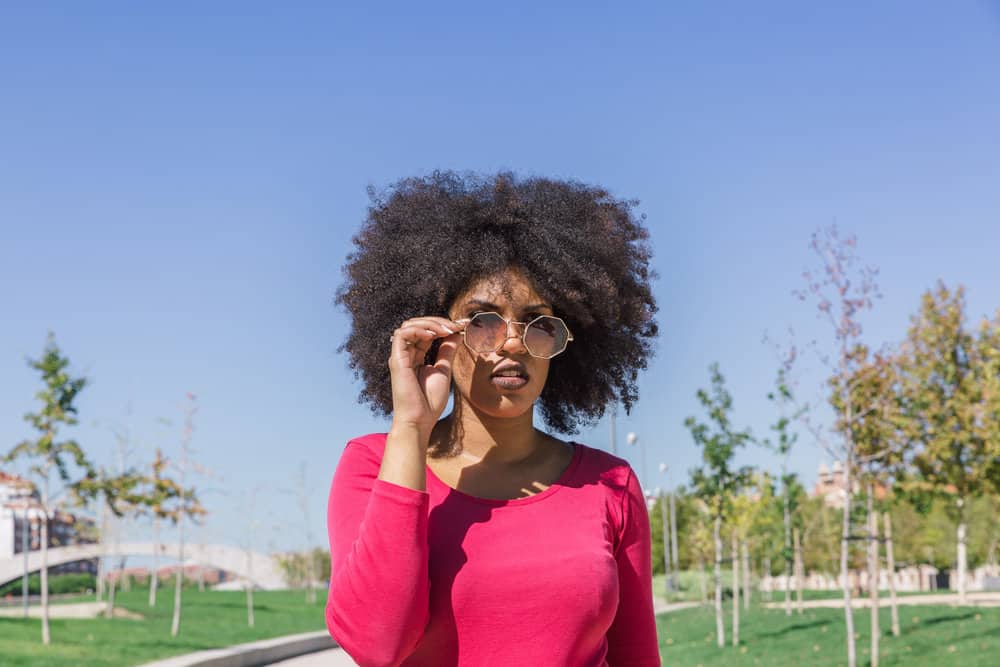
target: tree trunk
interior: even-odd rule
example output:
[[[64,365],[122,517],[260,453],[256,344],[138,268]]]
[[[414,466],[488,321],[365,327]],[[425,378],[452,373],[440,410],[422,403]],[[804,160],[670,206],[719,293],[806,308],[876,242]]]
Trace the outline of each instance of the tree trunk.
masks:
[[[671,573],[670,542],[668,521],[669,523],[669,518],[667,508],[666,497],[662,495],[660,504],[663,534],[665,577],[664,582],[664,589],[665,598],[669,600],[671,585],[670,577]],[[312,592],[312,584],[310,583],[309,588]],[[310,573],[314,569],[310,567]]]
[[[959,597],[959,604],[964,606],[967,602],[966,593],[967,549],[967,526],[962,499],[959,499],[960,515],[957,530],[957,589]]]
[[[252,552],[248,549],[246,556],[247,558],[247,579],[246,583],[247,603],[248,625],[250,628],[254,627],[254,614],[253,591],[254,584],[253,579],[252,556]]]
[[[98,559],[98,568],[96,584],[96,601],[99,602],[103,599],[104,593],[106,570],[105,561],[106,553],[107,537],[106,533],[107,529],[107,522],[108,508],[103,502],[102,507],[99,530],[100,548],[100,556]]]
[[[679,590],[679,568],[677,528],[677,522],[675,508],[675,494],[671,491],[668,495],[670,513],[671,535],[671,558],[673,565],[672,571],[674,576],[672,587],[675,590]]]
[[[179,515],[178,521],[179,541],[179,565],[176,573],[175,582],[174,604],[171,629],[171,636],[178,636],[180,627],[182,596],[182,584],[184,561],[184,554],[183,509]],[[183,475],[181,481],[183,485]]]
[[[804,614],[803,594],[804,576],[804,563],[802,554],[801,535],[799,530],[796,526],[793,530],[793,544],[794,572],[796,592],[796,609],[798,614]]]
[[[786,616],[791,616],[791,607],[790,584],[792,573],[792,559],[790,501],[789,491],[786,479],[784,482],[783,517],[784,527],[784,549],[785,571],[784,600],[784,607]]]
[[[48,465],[45,470],[43,485],[42,509],[43,515],[41,522],[41,537],[40,541],[41,553],[40,584],[42,627],[42,645],[49,645],[51,640],[50,636],[48,594],[48,565],[47,561],[48,553],[49,511],[49,496]]]
[[[21,541],[23,561],[22,588],[22,602],[23,618],[29,619],[29,569],[30,535],[32,531],[29,513],[29,508],[26,503],[24,510],[24,516],[21,534]]]
[[[851,588],[849,574],[849,553],[851,522],[850,518],[852,494],[851,483],[851,468],[853,464],[853,458],[848,456],[844,470],[845,490],[842,523],[840,558],[840,569],[842,580],[847,648],[848,667],[856,667],[855,632],[853,615],[851,603]]]
[[[743,593],[743,599],[744,609],[749,611],[751,595],[751,588],[750,565],[749,551],[747,542],[743,540],[741,548],[742,555],[743,581],[744,590]]]
[[[868,532],[868,570],[871,626],[870,631],[871,648],[870,667],[878,667],[879,661],[879,641],[880,637],[879,614],[878,567],[879,563],[878,532],[877,516],[874,509],[873,485],[869,482],[867,498]]]
[[[714,522],[713,537],[715,552],[715,604],[717,639],[717,643],[720,648],[725,645],[725,636],[723,620],[721,571],[722,561],[721,516],[717,515]]]
[[[707,604],[708,600],[707,577],[704,557],[700,554],[698,558],[700,577],[701,598],[702,604]]]
[[[307,603],[314,604],[317,602],[317,595],[315,582],[319,579],[318,566],[318,560],[316,550],[312,549],[309,553],[309,577],[307,593]]]
[[[737,531],[733,528],[731,539],[732,571],[733,607],[733,618],[732,645],[736,648],[739,644],[739,618],[740,596],[740,557]]]
[[[766,592],[766,599],[769,601],[773,600],[773,582],[771,582],[771,561],[769,556],[765,556],[763,563],[763,569],[762,578],[766,577],[769,582]]]
[[[116,519],[114,528],[115,532],[113,550],[111,558],[113,562],[117,556],[118,564],[118,569],[117,574],[111,583],[105,610],[105,617],[111,619],[113,616],[116,599],[116,591],[120,581],[124,584],[124,559],[120,555],[120,550],[121,526],[120,519]]]
[[[106,605],[105,606],[104,616],[107,618],[112,618],[116,599],[117,581],[123,576],[120,568],[111,580],[109,587]]]
[[[883,514],[886,545],[887,567],[889,582],[891,618],[891,623],[893,636],[900,637],[900,630],[896,590],[896,580],[893,539],[892,536],[892,526],[890,513],[887,511]]]
[[[148,603],[150,607],[155,607],[156,603],[158,586],[158,558],[160,547],[160,517],[154,517],[153,524],[153,563],[151,571],[149,598]]]

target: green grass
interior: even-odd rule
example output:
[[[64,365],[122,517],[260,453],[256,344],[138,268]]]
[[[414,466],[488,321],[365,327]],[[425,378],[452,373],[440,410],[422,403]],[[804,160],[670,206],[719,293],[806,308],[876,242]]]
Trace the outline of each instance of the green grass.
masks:
[[[125,667],[179,654],[290,634],[324,629],[323,605],[325,600],[322,590],[316,605],[306,605],[302,591],[255,591],[255,629],[247,627],[245,592],[203,592],[185,590],[180,636],[174,639],[170,635],[173,593],[172,589],[160,591],[156,609],[150,609],[147,603],[148,591],[135,589],[117,594],[118,605],[145,616],[145,620],[110,619],[50,620],[52,644],[46,647],[40,643],[40,620],[0,618],[0,662],[5,667],[80,667]],[[84,596],[80,600],[92,601],[94,596]]]
[[[846,646],[843,609],[813,609],[787,617],[782,610],[771,610],[755,607],[748,612],[741,609],[740,647],[731,647],[731,604],[724,608],[727,645],[721,649],[716,646],[714,611],[704,607],[661,615],[657,618],[661,652],[665,665],[715,667],[767,666],[772,667],[832,667],[846,664]],[[909,606],[900,608],[901,637],[893,637],[889,631],[890,622],[888,608],[883,608],[880,614],[881,631],[880,662],[881,666],[934,667],[959,664],[965,667],[984,667],[996,665],[1000,647],[1000,608]],[[870,617],[867,610],[855,610],[858,665],[868,665],[869,629]]]

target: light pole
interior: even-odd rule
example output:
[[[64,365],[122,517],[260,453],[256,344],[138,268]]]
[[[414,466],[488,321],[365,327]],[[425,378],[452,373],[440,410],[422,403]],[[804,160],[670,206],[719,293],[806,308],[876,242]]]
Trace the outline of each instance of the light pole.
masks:
[[[609,422],[610,428],[610,440],[611,450],[612,454],[617,454],[615,425],[616,415],[616,411],[613,407],[610,416]]]
[[[669,523],[670,538],[664,537],[666,550],[669,541],[670,554],[665,556],[668,562],[672,562],[672,567],[668,568],[668,589],[677,590],[678,585],[677,578],[677,571],[679,567],[677,535],[676,530],[676,517],[674,495],[670,487],[670,477],[667,464],[660,462],[659,471],[667,474],[666,486],[667,490],[667,499],[669,503],[669,516],[666,504],[662,508],[664,519],[664,530],[666,534]]]
[[[640,458],[641,456],[640,468],[641,472],[640,487],[645,489],[645,484],[647,480],[646,469],[646,462],[645,441],[641,441],[635,432],[629,432],[627,435],[627,442],[630,446],[634,446],[638,442],[640,445]]]
[[[28,531],[30,530],[29,509],[29,503],[25,501],[23,522],[22,525],[22,549],[24,566],[24,570],[22,580],[22,595],[23,615],[26,620],[29,615],[29,551],[30,545]]]

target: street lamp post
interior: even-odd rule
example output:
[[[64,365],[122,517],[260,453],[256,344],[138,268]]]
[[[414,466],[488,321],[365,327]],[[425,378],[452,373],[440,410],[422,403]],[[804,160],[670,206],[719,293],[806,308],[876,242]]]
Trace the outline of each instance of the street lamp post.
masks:
[[[634,446],[638,442],[640,445],[640,455],[641,459],[640,464],[641,476],[640,483],[640,487],[644,489],[647,481],[646,468],[646,463],[645,440],[641,441],[635,432],[629,432],[627,435],[627,442],[630,446]]]
[[[609,422],[610,428],[610,436],[611,454],[617,454],[616,437],[616,423],[615,425],[616,417],[616,411],[613,407],[610,416]]]
[[[669,514],[666,502],[662,507],[664,518],[664,538],[665,550],[669,549],[669,554],[665,554],[665,558],[668,563],[672,563],[672,566],[667,568],[668,590],[678,590],[677,571],[679,567],[677,535],[676,530],[676,517],[674,495],[669,485],[670,477],[668,473],[666,483],[667,502],[669,503]],[[667,464],[660,462],[659,467],[660,473],[667,473],[668,469]],[[668,526],[670,535],[667,539]]]
[[[29,505],[26,501],[22,526],[22,551],[24,564],[22,582],[22,595],[23,615],[26,620],[29,615],[29,548],[30,548],[28,532],[30,528],[29,513]]]

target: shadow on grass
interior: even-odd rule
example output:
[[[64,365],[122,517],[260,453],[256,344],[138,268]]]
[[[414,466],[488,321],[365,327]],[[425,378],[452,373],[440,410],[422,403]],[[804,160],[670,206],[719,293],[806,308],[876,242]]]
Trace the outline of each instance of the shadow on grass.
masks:
[[[760,633],[756,634],[757,637],[762,638],[779,637],[800,630],[804,630],[829,625],[830,622],[826,620],[817,620],[809,623],[799,623],[782,628],[782,629],[771,632]]]
[[[990,629],[980,632],[962,635],[953,640],[955,643],[959,642],[997,636],[1000,637],[1000,627],[994,627]]]
[[[922,620],[919,624],[909,625],[902,628],[901,635],[911,634],[916,631],[919,631],[921,627],[932,626],[941,624],[968,620],[974,618],[975,613],[970,612],[934,617],[926,620]]]

